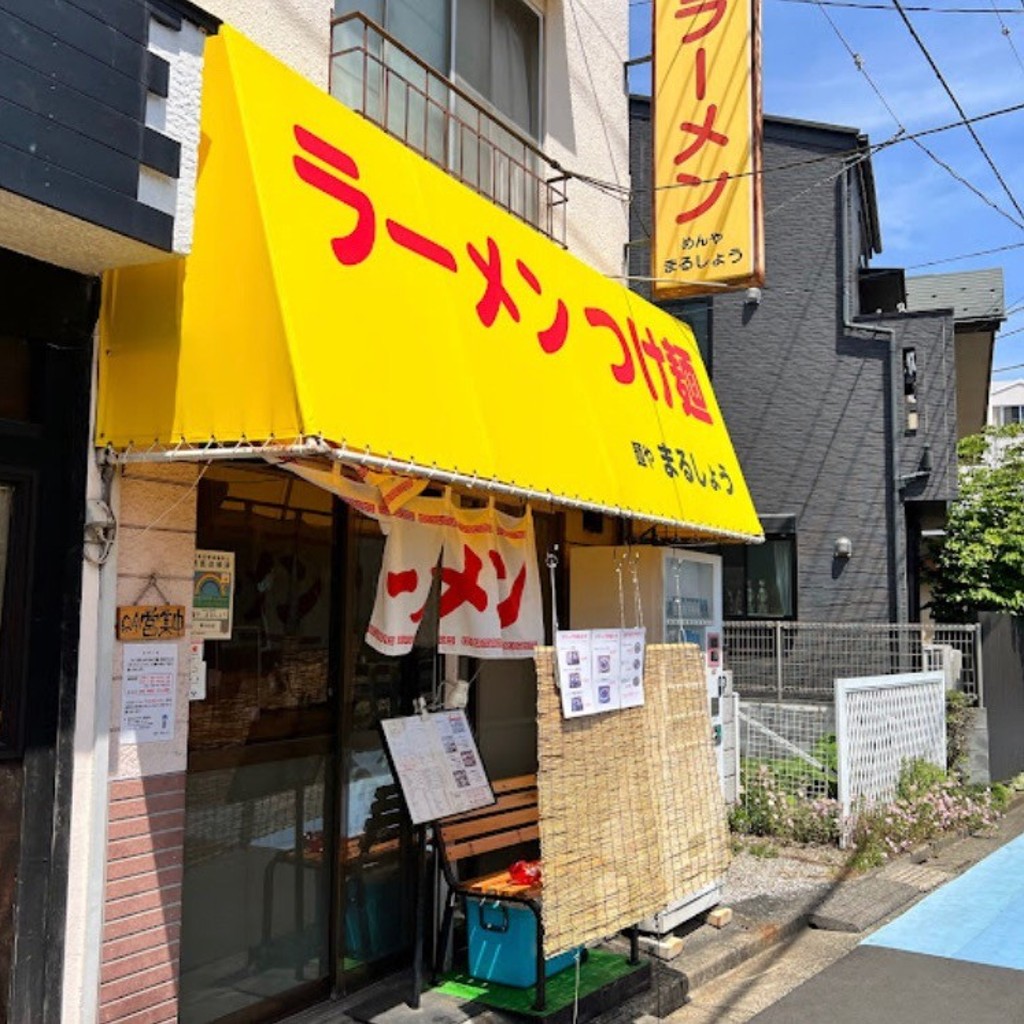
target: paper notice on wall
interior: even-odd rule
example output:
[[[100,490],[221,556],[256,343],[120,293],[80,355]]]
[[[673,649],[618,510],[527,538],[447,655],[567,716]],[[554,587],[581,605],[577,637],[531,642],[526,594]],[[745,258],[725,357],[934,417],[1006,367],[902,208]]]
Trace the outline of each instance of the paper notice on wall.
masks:
[[[206,700],[207,690],[207,667],[204,658],[204,641],[192,641],[189,646],[189,701]]]
[[[174,643],[156,644],[125,644],[122,692],[121,743],[134,744],[171,740],[174,733],[178,662],[178,645]]]
[[[624,709],[644,705],[644,683],[645,629],[640,627],[620,630],[620,671],[619,706]]]
[[[618,710],[620,706],[620,684],[621,629],[591,631],[591,671],[598,712]]]
[[[589,630],[559,631],[556,635],[556,652],[563,713],[567,719],[596,713],[598,709],[592,676],[591,634]]]

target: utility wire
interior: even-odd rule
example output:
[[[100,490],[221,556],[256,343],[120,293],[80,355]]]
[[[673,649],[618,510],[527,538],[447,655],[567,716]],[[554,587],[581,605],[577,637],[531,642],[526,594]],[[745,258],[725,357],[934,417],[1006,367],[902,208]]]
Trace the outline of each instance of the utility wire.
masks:
[[[940,7],[928,5],[904,5],[904,9],[909,12],[947,14],[1024,15],[1024,4],[1021,8],[947,7]],[[891,3],[856,2],[858,0],[776,0],[776,2],[809,5],[821,4],[831,7],[893,12]],[[631,0],[629,7],[648,6],[653,0]]]
[[[1024,71],[1024,62],[1012,38],[1010,30],[1006,24],[1002,17],[1002,12],[995,5],[995,0],[990,0],[992,5],[992,9],[997,15],[1000,26],[1001,33],[1006,39],[1023,73]],[[1019,14],[1024,13],[1024,2],[1022,2],[1022,10],[1013,12]]]
[[[1024,327],[1020,327],[1008,332],[999,332],[995,340],[998,341],[1002,340],[1007,337],[1015,335],[1024,332]],[[1014,367],[1004,367],[999,370],[995,370],[992,372],[999,372],[1002,370],[1016,368]]]
[[[900,0],[891,0],[894,6],[917,45],[960,116],[966,120],[967,114],[940,70],[931,54],[918,34],[901,4]],[[965,126],[1020,218],[1024,218],[1024,212],[972,125],[966,124]]]
[[[1023,231],[1024,224],[1003,209],[972,183],[943,160],[916,137],[907,132],[904,124],[886,99],[866,68],[862,57],[855,52],[821,0],[814,0],[836,35],[848,53],[857,69],[861,72],[881,103],[903,133],[913,139],[914,143],[926,156],[993,209]],[[960,115],[966,127],[968,121],[967,114],[960,109]],[[899,0],[892,1],[898,5]]]
[[[997,8],[939,7],[924,5],[904,5],[904,10],[911,12],[949,14],[1019,15],[1024,14],[1024,8]],[[775,2],[807,5],[818,4],[826,6],[874,11],[893,11],[891,4],[885,3],[857,2],[853,0],[777,0]]]
[[[997,253],[1024,248],[1024,241],[1001,246],[937,259],[907,266],[904,270],[912,270],[925,268]]]

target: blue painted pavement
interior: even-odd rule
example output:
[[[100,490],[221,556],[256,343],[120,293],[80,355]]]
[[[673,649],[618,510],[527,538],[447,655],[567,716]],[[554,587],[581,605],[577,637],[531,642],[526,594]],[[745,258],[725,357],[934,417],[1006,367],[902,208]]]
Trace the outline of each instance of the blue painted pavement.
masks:
[[[925,898],[901,916],[866,939],[862,945],[939,957],[971,963],[1024,971],[1024,839],[1022,835]]]

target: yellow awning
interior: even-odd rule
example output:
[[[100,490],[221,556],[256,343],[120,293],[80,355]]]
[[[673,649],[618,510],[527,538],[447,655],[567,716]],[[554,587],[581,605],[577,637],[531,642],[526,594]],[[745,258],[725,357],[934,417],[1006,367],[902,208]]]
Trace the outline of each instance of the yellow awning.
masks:
[[[110,272],[104,280],[97,442],[117,448],[237,441],[292,443],[311,436],[340,456],[471,481],[652,520],[679,523],[701,535],[754,538],[762,532],[691,331],[464,186],[225,26],[206,48],[200,164],[193,250],[188,259]]]

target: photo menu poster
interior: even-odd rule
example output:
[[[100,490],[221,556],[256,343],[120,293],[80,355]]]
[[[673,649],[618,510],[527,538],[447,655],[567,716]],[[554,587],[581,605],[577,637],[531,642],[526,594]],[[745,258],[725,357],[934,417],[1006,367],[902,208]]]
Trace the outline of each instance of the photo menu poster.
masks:
[[[421,824],[493,804],[495,799],[463,709],[382,720],[381,725],[395,771],[413,823]]]
[[[591,630],[592,674],[598,712],[618,710],[620,706],[620,678],[621,629]]]
[[[639,706],[644,704],[643,671],[645,647],[645,629],[641,628],[625,629],[558,631],[555,643],[563,717],[572,718]]]
[[[559,631],[556,635],[556,652],[563,716],[568,719],[597,713],[598,709],[591,674],[591,631],[587,630]]]
[[[645,650],[645,627],[619,630],[620,638],[620,707],[624,709],[644,705],[644,691],[643,674]]]

